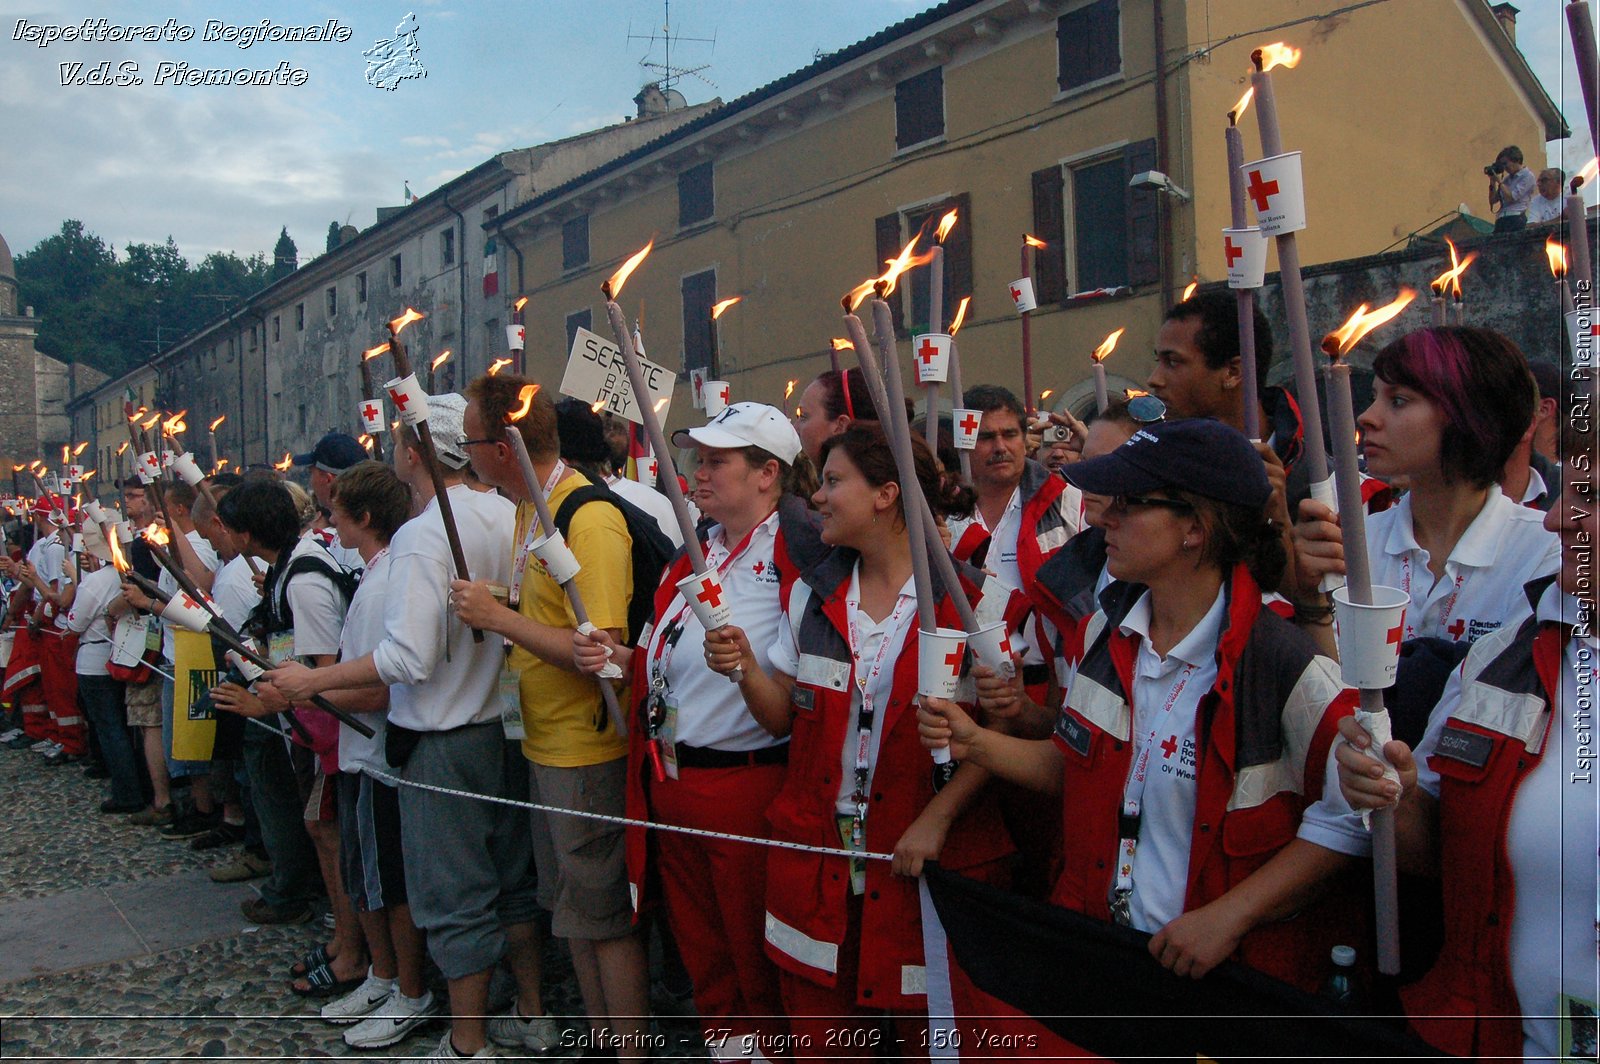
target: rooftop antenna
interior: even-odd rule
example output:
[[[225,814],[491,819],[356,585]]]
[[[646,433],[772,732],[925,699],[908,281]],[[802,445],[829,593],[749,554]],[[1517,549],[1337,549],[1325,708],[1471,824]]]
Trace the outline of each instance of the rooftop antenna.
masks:
[[[691,67],[673,66],[672,51],[675,42],[710,43],[714,51],[715,37],[707,38],[682,36],[672,31],[670,11],[671,0],[663,0],[664,18],[659,31],[653,30],[648,34],[632,34],[631,27],[627,38],[631,42],[637,40],[647,42],[647,54],[639,60],[639,64],[656,75],[655,82],[664,93],[685,77],[694,77],[714,89],[716,85],[700,72],[710,68],[711,64],[705,63]],[[658,63],[650,58],[659,40],[663,47],[663,59]]]

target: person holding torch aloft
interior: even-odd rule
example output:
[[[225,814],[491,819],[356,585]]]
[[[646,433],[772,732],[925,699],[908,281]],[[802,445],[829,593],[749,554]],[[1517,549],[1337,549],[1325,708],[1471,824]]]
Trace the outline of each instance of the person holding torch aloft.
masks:
[[[629,810],[638,819],[761,838],[768,832],[765,811],[782,786],[789,754],[787,742],[769,732],[751,716],[737,686],[707,667],[705,650],[714,634],[680,582],[694,575],[687,554],[680,552],[656,589],[654,618],[631,657],[633,719],[630,727]],[[735,403],[702,427],[678,431],[672,442],[699,451],[693,480],[695,502],[711,522],[703,539],[707,562],[719,575],[722,593],[738,604],[738,619],[758,650],[756,668],[768,667],[765,649],[776,635],[783,610],[780,598],[822,549],[814,521],[793,486],[801,439],[779,410],[759,403]],[[730,1028],[731,1044],[752,1036],[764,1047],[784,1031],[777,971],[762,947],[767,854],[750,844],[636,830],[629,832],[629,873],[641,900],[646,899],[646,858],[653,852],[672,930],[692,980],[696,1010],[707,1025]],[[609,659],[626,660],[603,640],[578,635],[574,641],[579,667],[594,673]]]
[[[773,736],[789,736],[790,764],[784,786],[767,812],[772,838],[810,846],[894,854],[892,862],[774,848],[767,857],[767,954],[781,967],[780,987],[792,1034],[809,1036],[814,1052],[840,1043],[838,1021],[889,1016],[905,1052],[924,1052],[927,1000],[919,980],[924,962],[916,878],[928,859],[977,878],[999,881],[1012,847],[992,797],[983,792],[988,773],[963,764],[936,794],[928,758],[917,739],[914,703],[919,684],[918,610],[898,472],[885,431],[877,422],[861,422],[823,443],[822,488],[814,495],[829,552],[791,588],[764,670],[747,633],[735,625],[718,629],[706,643],[707,662],[724,676],[742,668],[741,690],[752,715]],[[970,567],[959,566],[961,589],[983,624],[1004,620],[1013,631],[1027,607],[1023,596]],[[921,489],[936,516],[963,513],[972,507],[971,493],[943,476],[924,440],[913,436],[910,444]],[[950,589],[935,584],[937,622],[948,629],[960,626]],[[959,669],[966,645],[963,638],[929,667]]]

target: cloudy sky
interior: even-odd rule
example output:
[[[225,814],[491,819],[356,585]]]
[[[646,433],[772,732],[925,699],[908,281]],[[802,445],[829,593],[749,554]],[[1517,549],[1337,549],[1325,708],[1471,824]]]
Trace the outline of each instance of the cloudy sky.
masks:
[[[172,237],[192,261],[213,250],[266,253],[285,224],[305,254],[320,252],[329,220],[370,226],[377,206],[399,204],[404,184],[423,194],[503,149],[536,144],[622,120],[639,85],[653,77],[639,61],[661,59],[662,0],[410,0],[319,3],[61,2],[0,0],[0,232],[18,255],[74,217],[117,247]],[[925,8],[929,0],[674,0],[674,65],[710,67],[680,86],[691,102],[736,97]],[[1579,137],[1551,146],[1552,160],[1578,167],[1592,155],[1559,0],[1520,0],[1519,42]],[[408,12],[415,12],[420,60],[428,75],[388,91],[367,84],[365,50],[390,37]],[[122,24],[192,27],[192,41],[52,43],[42,48],[30,28],[79,25],[87,18]],[[311,25],[334,19],[350,33],[343,44],[205,41],[208,20],[255,27],[263,18],[280,25]],[[303,70],[303,84],[244,87],[156,84],[164,63],[179,67]],[[88,77],[100,65],[144,79],[141,85],[62,84],[63,77]]]

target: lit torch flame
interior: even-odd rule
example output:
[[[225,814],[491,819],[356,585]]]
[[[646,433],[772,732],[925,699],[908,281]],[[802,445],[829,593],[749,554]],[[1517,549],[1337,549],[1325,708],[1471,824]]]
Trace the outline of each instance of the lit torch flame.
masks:
[[[187,424],[183,420],[188,410],[184,409],[162,423],[162,430],[164,435],[172,437],[187,430]]]
[[[1600,172],[1600,157],[1592,157],[1573,178],[1570,185],[1570,191],[1575,194],[1580,187],[1586,182],[1593,181]]]
[[[71,447],[67,444],[63,444],[62,449],[62,464],[65,465],[71,462]]]
[[[1185,302],[1190,299],[1198,287],[1198,279],[1196,278],[1185,288],[1179,302]]]
[[[221,415],[208,425],[208,433],[214,433],[219,425],[223,423],[226,419],[226,415]]]
[[[798,383],[798,379],[789,379],[786,384],[784,399],[786,404]]]
[[[634,271],[639,266],[652,250],[654,242],[653,237],[647,245],[628,259],[602,286],[602,290],[608,301],[613,301],[619,296],[623,286]]]
[[[390,350],[390,344],[386,342],[372,348],[365,350],[362,356],[362,361],[366,361],[385,353]]]
[[[292,452],[286,451],[282,460],[277,463],[273,463],[273,468],[279,471],[288,471],[292,465]]]
[[[1053,393],[1053,389],[1046,389],[1041,392],[1039,399],[1039,406],[1043,407],[1046,405],[1049,398]]]
[[[1150,393],[1144,390],[1138,389],[1128,388],[1124,390],[1124,398],[1128,400],[1135,398],[1149,395]]]
[[[140,423],[140,426],[143,430],[148,431],[154,428],[161,423],[161,416],[160,412],[153,412],[148,419]]]
[[[670,401],[670,397],[663,397],[654,404],[653,410],[658,415],[664,410]]]
[[[854,345],[850,340],[843,338],[831,338],[831,346],[834,351],[839,351],[854,350]]]
[[[19,473],[28,467],[25,465],[17,464],[13,466],[13,473]]]
[[[143,530],[143,537],[152,545],[163,548],[170,546],[170,537],[166,530],[156,523],[152,522],[148,527]]]
[[[1370,332],[1399,315],[1416,297],[1416,293],[1409,289],[1403,289],[1391,303],[1370,311],[1366,304],[1362,304],[1340,328],[1328,334],[1322,341],[1322,349],[1332,358],[1336,360],[1348,353]]]
[[[83,474],[82,481],[87,481],[95,477],[99,469],[95,468],[87,471]]]
[[[75,458],[79,457],[88,447],[88,441],[85,441],[78,444],[72,451],[72,456]]]
[[[501,358],[494,360],[488,368],[487,372],[489,376],[494,376],[513,363],[513,359],[509,358]]]
[[[221,473],[225,467],[230,464],[230,460],[224,457],[217,460],[214,473]]]
[[[962,298],[955,316],[949,328],[949,335],[953,338],[959,331],[964,321],[970,302],[971,296]]]
[[[591,405],[591,411],[598,415],[606,408],[606,400],[599,400],[592,404]]]
[[[1125,327],[1119,328],[1108,335],[1095,350],[1091,357],[1094,362],[1103,362],[1115,348],[1120,337],[1125,331]]]
[[[358,437],[358,443],[366,450],[371,451],[374,444],[373,436],[364,433]]]
[[[848,293],[841,302],[853,313],[867,297],[875,292],[882,298],[894,292],[898,277],[909,269],[926,263],[931,260],[932,254],[931,250],[920,255],[912,254],[921,237],[920,231],[893,259],[885,260],[887,268],[884,274],[868,279]]]
[[[120,456],[127,452],[129,448],[129,443],[125,440],[117,449],[115,452],[115,456]]]
[[[427,316],[411,307],[407,307],[403,315],[389,321],[388,326],[392,337],[397,337],[409,324],[423,319]]]
[[[1302,50],[1279,42],[1275,42],[1252,52],[1252,61],[1260,72],[1265,73],[1277,66],[1281,66],[1291,69],[1297,66],[1302,56]]]
[[[451,349],[447,349],[433,359],[430,365],[430,370],[436,370],[450,358],[452,353]]]
[[[113,529],[109,534],[105,536],[111,556],[111,562],[115,570],[125,574],[129,569],[129,565],[120,547],[119,537]]]
[[[1037,249],[1043,249],[1048,247],[1047,242],[1032,235],[1024,233],[1023,240],[1024,245],[1033,247]]]
[[[529,297],[523,296],[516,301],[513,306],[513,312],[521,312],[529,300]]]
[[[1565,246],[1552,235],[1546,238],[1545,248],[1551,273],[1556,279],[1563,279],[1567,273],[1567,259]]]
[[[1239,100],[1228,113],[1230,123],[1235,124],[1244,116],[1253,99],[1254,87],[1250,86],[1243,94]]]
[[[711,309],[710,319],[716,322],[726,310],[742,301],[742,296],[734,296],[716,303]]]
[[[937,241],[942,245],[957,222],[958,213],[957,209],[953,209],[942,217],[935,231]]]
[[[1452,267],[1429,283],[1435,295],[1443,295],[1448,288],[1459,300],[1461,293],[1460,277],[1477,256],[1477,251],[1468,254],[1464,259],[1459,257],[1454,242],[1446,238],[1446,242],[1449,247]]]
[[[507,424],[520,422],[531,410],[534,399],[541,387],[537,384],[529,384],[522,387],[519,391],[518,396],[521,405],[514,411],[506,415]]]

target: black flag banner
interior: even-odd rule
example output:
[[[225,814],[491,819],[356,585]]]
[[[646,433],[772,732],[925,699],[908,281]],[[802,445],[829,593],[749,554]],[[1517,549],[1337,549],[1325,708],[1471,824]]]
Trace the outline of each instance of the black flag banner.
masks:
[[[930,1015],[952,1021],[930,1020],[931,1057],[951,1059],[1077,1058],[1123,1060],[1274,1060],[1295,1059],[1370,1061],[1441,1055],[1388,1019],[1345,1015],[1336,1005],[1230,961],[1199,980],[1176,977],[1148,953],[1149,935],[1016,895],[929,865],[924,868],[924,927]]]

